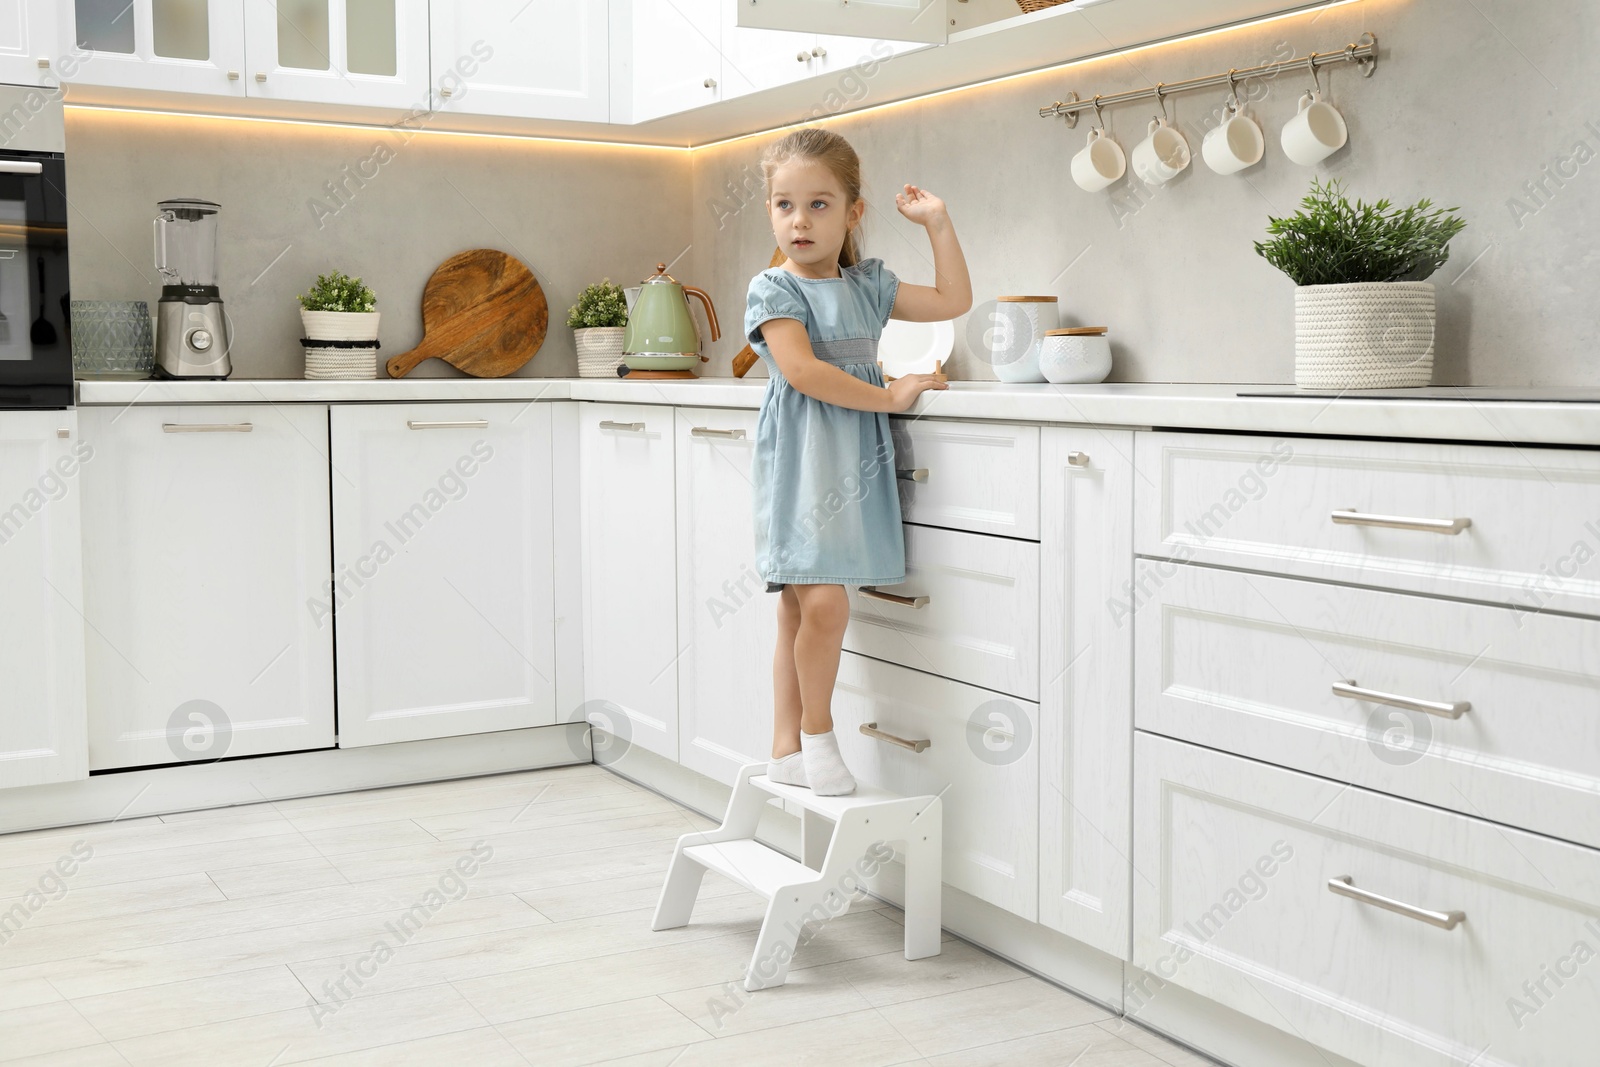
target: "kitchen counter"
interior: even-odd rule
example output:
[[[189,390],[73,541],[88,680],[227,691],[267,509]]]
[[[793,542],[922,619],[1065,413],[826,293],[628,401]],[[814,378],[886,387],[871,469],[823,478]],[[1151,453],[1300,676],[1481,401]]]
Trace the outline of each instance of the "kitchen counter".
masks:
[[[1414,399],[1343,396],[1239,396],[1241,392],[1289,391],[1282,385],[1126,383],[1079,386],[1019,385],[994,382],[952,382],[949,390],[925,394],[906,415],[1015,421],[1473,441],[1497,444],[1600,445],[1600,401],[1565,402],[1531,398],[1501,399],[1518,391],[1488,388],[1452,390],[1460,399],[1439,399],[1440,389]],[[759,406],[767,378],[703,378],[679,381],[630,381],[589,378],[522,378],[476,379],[463,377],[352,381],[276,380],[77,382],[80,405],[342,402],[585,400],[755,409]]]

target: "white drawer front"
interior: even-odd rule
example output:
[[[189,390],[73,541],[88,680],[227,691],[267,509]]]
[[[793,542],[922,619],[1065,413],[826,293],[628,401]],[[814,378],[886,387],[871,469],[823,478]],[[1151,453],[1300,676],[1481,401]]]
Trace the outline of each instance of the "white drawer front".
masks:
[[[1131,1017],[1162,994],[1157,976],[1370,1067],[1524,1067],[1586,1063],[1593,1055],[1596,986],[1600,981],[1600,852],[1140,732],[1135,742],[1135,964],[1149,974],[1132,974],[1124,1006]],[[1415,908],[1465,917],[1450,930],[1332,891],[1330,880]]]
[[[1372,440],[1352,441],[1144,432],[1137,444],[1136,546],[1139,553],[1511,604],[1524,611],[1558,610],[1600,615],[1600,452]],[[1369,525],[1375,516],[1443,524],[1470,519],[1457,533]]]
[[[845,647],[859,653],[1032,700],[1039,698],[1039,544],[977,534],[906,525],[905,532],[907,577],[905,583],[854,590]]]
[[[890,419],[903,518],[908,522],[1037,540],[1039,535],[1039,430],[1034,426],[903,418]]]
[[[943,882],[1034,922],[1037,916],[1038,782],[1037,750],[1038,706],[848,653],[843,653],[831,711],[844,760],[858,781],[906,795],[938,794],[943,796]],[[931,742],[921,753],[859,733],[863,723],[876,723],[879,730],[903,739]]]
[[[1600,621],[1545,614],[1520,616],[1511,609],[1144,560],[1142,585],[1159,591],[1136,615],[1136,723],[1140,728],[1600,847]],[[1426,702],[1402,709],[1376,699],[1376,694]],[[1334,686],[1351,682],[1368,694]]]

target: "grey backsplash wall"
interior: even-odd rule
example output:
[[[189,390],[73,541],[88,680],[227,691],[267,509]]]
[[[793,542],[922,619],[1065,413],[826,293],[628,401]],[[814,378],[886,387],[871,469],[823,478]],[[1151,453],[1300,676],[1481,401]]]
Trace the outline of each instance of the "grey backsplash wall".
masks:
[[[1269,215],[1293,212],[1315,173],[1342,178],[1353,196],[1458,205],[1469,224],[1435,281],[1440,305],[1435,381],[1446,385],[1600,385],[1600,354],[1595,351],[1600,262],[1593,240],[1600,214],[1600,68],[1588,50],[1600,36],[1600,10],[1588,0],[1367,0],[832,121],[863,155],[870,202],[866,249],[913,283],[933,280],[925,236],[893,210],[894,191],[911,181],[947,199],[970,263],[978,305],[1002,293],[1058,294],[1064,323],[1109,326],[1117,381],[1292,383],[1292,284],[1252,251]],[[362,276],[379,292],[384,357],[420,341],[420,293],[434,266],[458,250],[486,245],[514,253],[535,269],[551,306],[550,338],[522,375],[573,376],[576,363],[564,312],[584,284],[605,276],[631,285],[665,259],[678,279],[711,291],[726,331],[701,373],[726,377],[739,346],[746,283],[773,252],[755,164],[772,133],[690,153],[422,135],[409,140],[321,226],[308,205],[327,190],[397,136],[351,129],[67,112],[74,297],[158,300],[149,221],[161,197],[206,196],[223,204],[222,291],[236,327],[235,378],[302,376],[295,295],[334,266]],[[1224,95],[1212,90],[1169,99],[1168,111],[1189,136],[1197,159],[1176,181],[1152,191],[1131,177],[1094,196],[1073,186],[1067,170],[1092,121],[1040,120],[1036,109],[1075,90],[1086,98],[1344,46],[1366,29],[1380,37],[1380,68],[1370,80],[1342,64],[1319,72],[1350,127],[1350,144],[1314,170],[1284,158],[1276,136],[1310,79],[1303,71],[1253,86],[1251,108],[1269,137],[1265,160],[1237,176],[1218,177],[1198,157],[1199,139]],[[973,343],[983,323],[959,322],[952,379],[992,379]],[[1109,129],[1131,151],[1155,108],[1144,100],[1107,111]],[[413,373],[454,376],[454,369],[432,360]]]

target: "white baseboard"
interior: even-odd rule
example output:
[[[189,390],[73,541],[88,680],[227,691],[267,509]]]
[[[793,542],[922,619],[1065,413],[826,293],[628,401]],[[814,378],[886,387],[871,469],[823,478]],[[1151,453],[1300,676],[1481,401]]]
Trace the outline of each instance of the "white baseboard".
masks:
[[[332,749],[93,775],[81,781],[0,790],[0,833],[71,825],[251,803],[590,762],[586,724],[571,724],[345,749]]]

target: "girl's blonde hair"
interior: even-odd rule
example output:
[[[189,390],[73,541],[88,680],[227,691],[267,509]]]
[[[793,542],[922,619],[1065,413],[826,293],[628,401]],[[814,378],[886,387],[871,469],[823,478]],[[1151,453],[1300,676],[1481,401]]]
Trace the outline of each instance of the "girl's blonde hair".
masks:
[[[768,148],[761,159],[761,168],[767,192],[770,198],[772,177],[778,167],[797,159],[822,163],[838,179],[848,200],[847,208],[862,198],[861,163],[854,149],[841,135],[819,128],[807,128],[791,132]],[[839,257],[840,268],[856,265],[860,258],[857,242],[858,228],[848,230]]]

